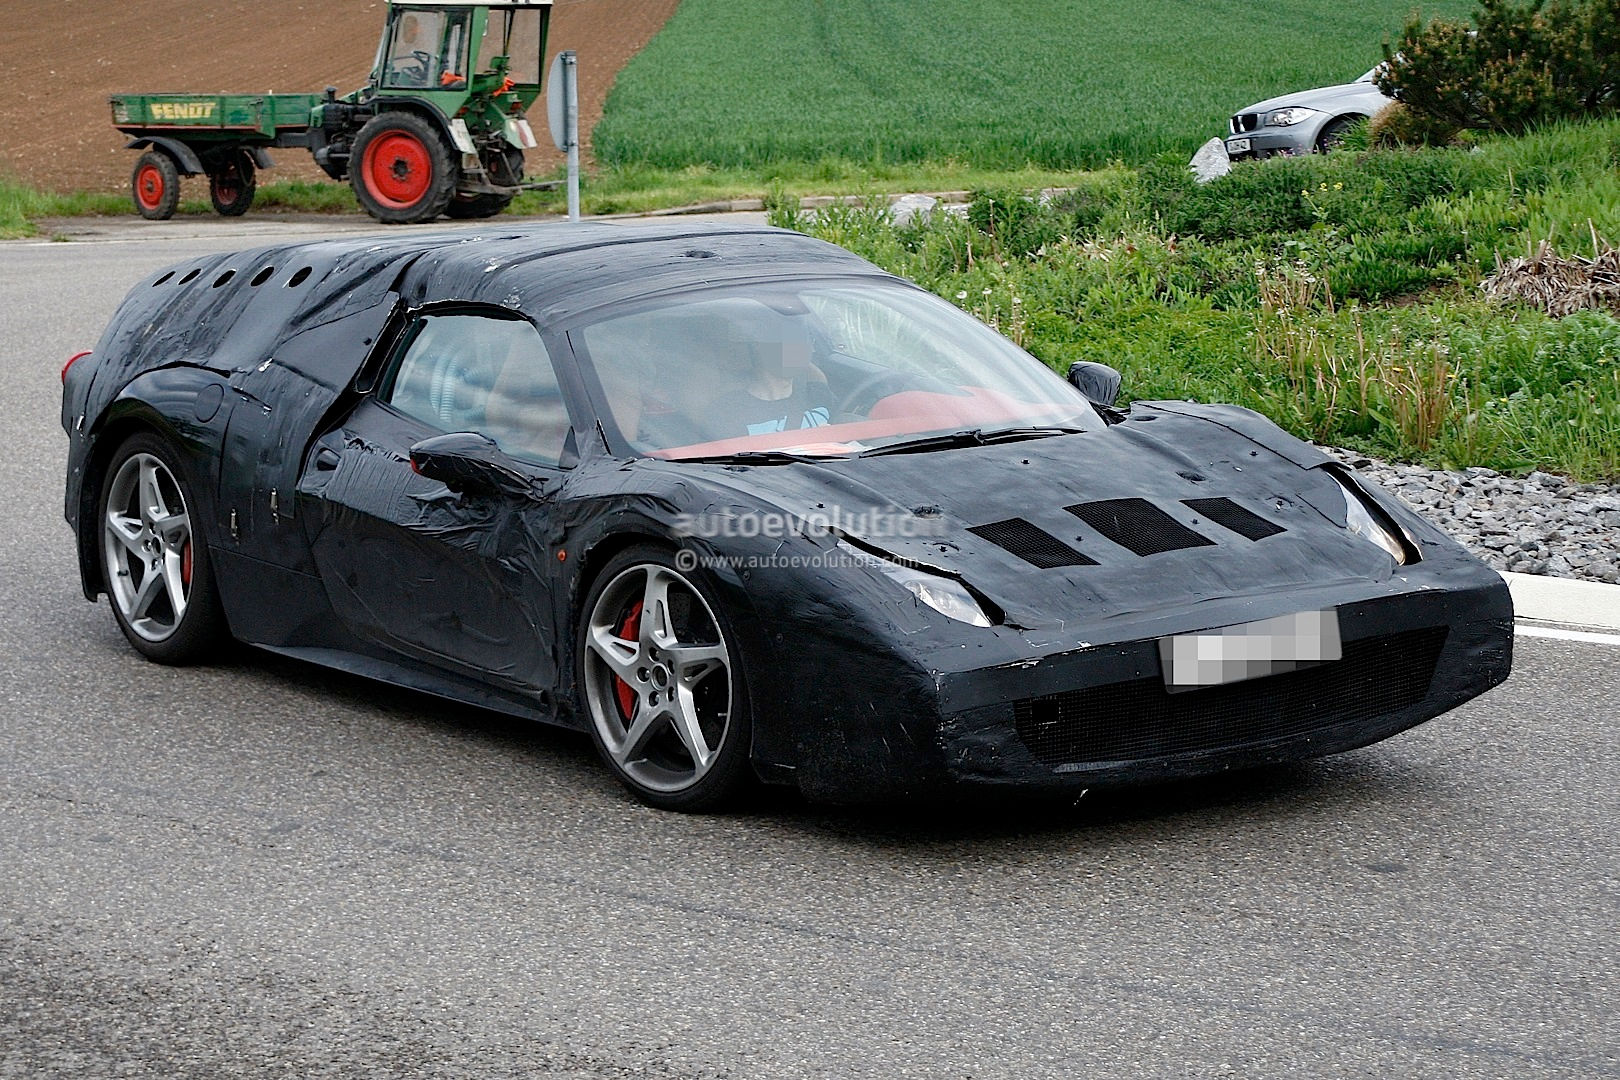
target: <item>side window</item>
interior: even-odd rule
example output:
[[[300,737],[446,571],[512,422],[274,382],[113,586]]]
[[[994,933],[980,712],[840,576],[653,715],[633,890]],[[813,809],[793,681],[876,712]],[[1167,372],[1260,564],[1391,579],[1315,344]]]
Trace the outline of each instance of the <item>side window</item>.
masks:
[[[396,409],[443,431],[477,431],[493,438],[508,455],[552,466],[559,463],[571,427],[552,362],[536,329],[528,322],[468,314],[421,317],[410,327],[379,397]]]

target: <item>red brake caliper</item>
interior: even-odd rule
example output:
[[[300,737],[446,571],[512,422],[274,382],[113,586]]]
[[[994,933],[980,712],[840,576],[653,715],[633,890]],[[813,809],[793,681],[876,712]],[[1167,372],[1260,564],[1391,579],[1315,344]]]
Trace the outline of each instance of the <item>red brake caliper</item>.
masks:
[[[615,677],[615,691],[622,718],[628,720],[633,716],[636,704],[636,691],[621,678]],[[642,603],[638,600],[628,612],[616,632],[617,636],[624,640],[633,641],[639,637],[639,620],[642,610]]]
[[[193,561],[192,544],[189,540],[183,545],[181,556],[181,573],[183,583],[188,589],[192,581]]]

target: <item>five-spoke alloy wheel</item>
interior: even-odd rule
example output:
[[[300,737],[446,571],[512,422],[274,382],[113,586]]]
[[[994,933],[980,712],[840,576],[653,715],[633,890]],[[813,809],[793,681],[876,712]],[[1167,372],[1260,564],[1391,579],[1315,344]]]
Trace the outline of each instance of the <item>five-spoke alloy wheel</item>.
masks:
[[[106,588],[120,627],[135,648],[151,659],[174,664],[196,659],[217,641],[222,623],[205,545],[193,531],[194,504],[180,475],[173,450],[157,436],[145,433],[133,436],[118,449],[108,467],[101,502],[101,560]]]
[[[735,793],[748,773],[750,719],[740,661],[721,613],[698,582],[696,572],[678,569],[672,552],[648,545],[624,551],[605,567],[587,599],[579,646],[583,698],[594,739],[604,759],[625,784],[644,801],[665,809],[710,810]]]

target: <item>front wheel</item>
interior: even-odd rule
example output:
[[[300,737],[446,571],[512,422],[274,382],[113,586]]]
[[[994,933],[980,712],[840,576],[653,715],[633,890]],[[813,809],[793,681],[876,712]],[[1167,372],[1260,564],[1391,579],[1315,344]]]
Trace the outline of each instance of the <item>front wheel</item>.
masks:
[[[224,159],[209,171],[210,197],[215,210],[222,216],[242,216],[251,207],[256,191],[256,174],[253,159],[246,151],[236,150],[226,155]]]
[[[642,801],[663,809],[698,811],[712,810],[733,798],[748,781],[751,717],[740,657],[723,612],[700,583],[695,570],[680,570],[672,552],[645,544],[624,551],[603,568],[587,598],[578,638],[581,692],[593,739],[608,768]]]
[[[132,435],[115,453],[108,468],[100,502],[102,572],[115,617],[128,641],[148,659],[177,665],[204,658],[224,636],[224,623],[206,544],[194,524],[199,507],[187,482],[176,450],[153,433]]]
[[[351,183],[361,206],[377,220],[391,225],[431,221],[444,212],[456,189],[458,170],[447,143],[433,124],[417,114],[399,111],[382,113],[368,121],[356,137],[351,158]]]
[[[177,165],[168,155],[158,151],[147,151],[138,158],[132,173],[132,195],[136,210],[143,217],[150,220],[166,220],[174,215],[179,199],[180,179]]]
[[[1342,116],[1334,119],[1325,125],[1317,138],[1316,147],[1317,153],[1326,154],[1342,148],[1346,135],[1360,118],[1352,116]]]

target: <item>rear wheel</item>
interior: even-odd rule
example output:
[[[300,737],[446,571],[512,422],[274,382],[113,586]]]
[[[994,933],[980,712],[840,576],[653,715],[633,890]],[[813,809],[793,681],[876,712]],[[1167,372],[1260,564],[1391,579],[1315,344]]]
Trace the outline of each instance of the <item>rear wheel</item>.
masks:
[[[132,195],[136,210],[141,216],[150,220],[164,220],[172,217],[178,204],[180,180],[178,168],[168,155],[158,151],[147,151],[139,157],[132,173]]]
[[[199,508],[173,447],[153,433],[132,435],[115,453],[107,470],[100,503],[101,561],[105,584],[117,622],[130,643],[147,658],[163,663],[178,664],[201,659],[224,639],[225,627],[206,544],[194,523]]]
[[[256,174],[253,159],[246,151],[236,150],[229,153],[209,172],[210,194],[212,203],[216,211],[223,216],[241,216],[251,207],[256,191]]]
[[[466,197],[460,196],[453,198],[446,208],[446,216],[457,219],[477,219],[490,217],[502,212],[512,201],[515,195],[486,193]],[[524,174],[524,163],[521,151],[508,146],[496,156],[497,151],[485,155],[485,166],[495,183],[514,186],[522,182]]]
[[[413,223],[430,221],[444,212],[454,193],[458,171],[449,148],[433,124],[414,113],[390,112],[373,117],[361,130],[354,143],[351,168],[351,183],[362,208],[383,223]]]
[[[723,612],[710,598],[695,571],[678,569],[673,553],[655,546],[636,546],[615,557],[603,570],[587,597],[578,645],[582,698],[593,738],[607,766],[644,802],[665,809],[700,811],[716,808],[736,795],[747,779],[751,732],[751,715],[739,656]]]

